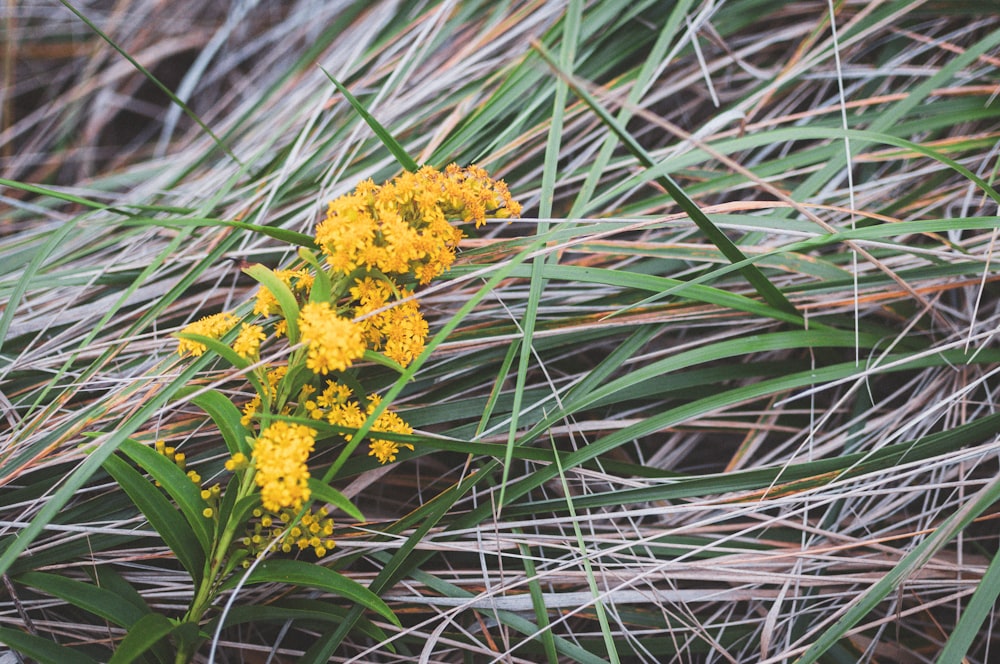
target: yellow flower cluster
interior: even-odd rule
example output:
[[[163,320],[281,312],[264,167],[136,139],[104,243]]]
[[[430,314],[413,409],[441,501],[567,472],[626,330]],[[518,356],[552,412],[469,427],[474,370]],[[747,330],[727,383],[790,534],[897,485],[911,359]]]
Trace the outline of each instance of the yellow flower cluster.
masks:
[[[380,187],[369,180],[360,184],[353,193],[340,197],[329,204],[326,219],[317,226],[316,241],[325,251],[327,264],[336,272],[348,275],[360,268],[379,272],[390,277],[412,274],[420,284],[427,284],[435,277],[448,269],[454,260],[456,248],[463,235],[450,221],[474,221],[477,227],[484,223],[487,215],[501,217],[518,216],[521,208],[511,197],[504,182],[491,179],[484,169],[474,166],[462,169],[453,163],[442,172],[427,165],[414,173],[406,172]]]
[[[279,366],[266,371],[266,377],[268,385],[268,399],[272,401],[276,398],[279,384],[287,372],[287,366]],[[250,428],[254,418],[257,414],[262,402],[262,398],[260,394],[255,394],[249,402],[244,405],[241,423],[244,427]]]
[[[302,307],[298,319],[298,323],[301,339],[308,347],[306,366],[317,374],[325,374],[331,371],[344,371],[357,359],[363,356],[366,349],[361,328],[350,320],[338,316],[334,308],[328,302],[309,302]]]
[[[295,512],[288,510],[271,512],[258,508],[253,511],[254,521],[248,525],[247,535],[243,539],[243,543],[251,555],[255,555],[264,549],[271,541],[280,538],[279,546],[282,552],[289,553],[296,547],[299,551],[312,549],[317,557],[324,557],[335,545],[332,535],[334,531],[334,523],[325,506],[305,512],[298,524],[285,531],[285,526],[295,518]]]
[[[304,405],[310,417],[316,420],[324,420],[332,425],[349,429],[358,429],[381,403],[381,398],[376,394],[369,394],[364,410],[347,386],[331,381],[327,381],[326,389],[314,399],[306,401]],[[371,427],[371,433],[385,432],[407,435],[412,434],[413,430],[397,413],[387,410],[380,414]],[[378,461],[383,464],[395,461],[401,444],[393,440],[371,438],[369,445],[369,456],[375,456]],[[350,441],[353,437],[353,433],[343,433],[344,440]],[[403,447],[413,450],[413,445],[402,442]]]
[[[265,508],[274,512],[287,508],[298,509],[309,496],[307,460],[314,447],[316,430],[303,425],[277,421],[262,431],[255,443],[253,453],[256,469],[255,480],[261,491],[261,500]]]
[[[165,440],[157,440],[154,444],[154,448],[156,452],[174,463],[180,469],[186,472],[187,476],[197,485],[201,482],[201,477],[194,469],[188,470],[186,467],[186,454],[178,451],[172,446],[167,446]],[[156,486],[161,486],[157,480]]]
[[[241,330],[233,344],[233,349],[241,356],[248,359],[252,359],[258,357],[259,351],[260,343],[266,339],[266,335],[262,326],[242,323]]]
[[[280,535],[282,551],[311,549],[321,558],[333,545],[333,523],[324,509],[308,513],[282,537],[281,533],[310,498],[308,461],[317,441],[319,422],[343,429],[342,438],[349,442],[380,405],[379,395],[355,396],[349,387],[360,384],[356,364],[370,349],[406,367],[424,352],[428,328],[412,289],[415,284],[426,284],[452,266],[463,232],[454,222],[483,224],[488,217],[517,217],[521,210],[502,180],[494,180],[480,167],[461,168],[453,164],[442,171],[429,167],[403,174],[379,187],[370,180],[359,184],[353,192],[330,202],[325,219],[317,225],[315,239],[320,255],[302,248],[300,267],[270,271],[258,265],[247,269],[260,283],[253,305],[254,320],[242,321],[233,313],[214,314],[188,325],[181,332],[219,340],[240,325],[230,348],[238,355],[254,364],[251,382],[258,390],[243,408],[241,420],[251,449],[236,453],[224,463],[227,470],[236,474],[242,491],[260,490],[260,506],[242,544],[254,555]],[[397,414],[387,409],[376,418],[370,429],[368,455],[383,464],[395,461],[403,448],[413,449],[413,445],[378,437],[378,433],[410,435],[413,429]],[[265,343],[277,343],[281,337],[289,338],[288,362],[258,364]],[[204,491],[205,517],[217,516],[220,490],[218,485]],[[180,338],[178,353],[200,356],[208,349],[205,344]],[[157,449],[184,468],[184,456],[160,443]],[[283,297],[284,307],[266,283],[281,293],[275,278],[293,297]],[[201,478],[191,471],[192,480],[200,484]]]
[[[385,355],[405,367],[423,351],[428,329],[428,325],[420,312],[418,303],[414,300],[396,303],[389,307],[394,301],[392,285],[383,280],[366,277],[356,281],[350,292],[357,304],[354,311],[366,341],[373,350],[383,350]],[[412,296],[412,291],[402,290],[399,297],[404,299]]]
[[[230,313],[223,312],[205,317],[188,325],[180,331],[185,334],[194,334],[215,339],[219,339],[232,329],[238,323],[238,318]],[[195,356],[200,356],[208,349],[203,343],[185,339],[179,339],[177,352],[182,355],[188,352]]]

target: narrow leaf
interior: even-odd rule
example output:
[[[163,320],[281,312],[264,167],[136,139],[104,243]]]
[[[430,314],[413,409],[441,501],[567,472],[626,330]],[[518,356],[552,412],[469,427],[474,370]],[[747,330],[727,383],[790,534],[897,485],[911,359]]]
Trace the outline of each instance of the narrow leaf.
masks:
[[[98,664],[98,662],[77,650],[66,647],[44,638],[26,633],[20,630],[0,627],[0,642],[22,655],[30,657],[41,664]]]
[[[21,584],[52,595],[121,627],[130,628],[145,614],[130,602],[125,601],[112,591],[87,583],[66,578],[56,574],[40,572],[28,572],[14,577],[14,581]]]
[[[187,571],[197,583],[201,581],[205,557],[196,535],[187,521],[153,484],[118,457],[111,456],[103,462],[103,467],[122,487]]]
[[[339,509],[354,519],[363,522],[367,520],[358,508],[344,495],[339,491],[315,478],[308,478],[308,484],[312,497],[317,500],[328,503]]]
[[[260,264],[255,264],[244,271],[269,290],[275,297],[287,322],[287,331],[289,343],[293,344],[298,343],[299,337],[297,322],[299,313],[299,307],[294,295],[285,283],[271,270]]]
[[[173,462],[151,448],[132,439],[128,439],[121,445],[120,450],[148,472],[162,487],[173,500],[184,515],[206,554],[211,550],[212,530],[208,520],[202,514],[205,504],[201,497],[201,489]]]
[[[408,171],[413,172],[417,171],[419,167],[417,163],[384,127],[370,114],[365,106],[358,100],[337,80],[326,70],[326,69],[320,68],[328,78],[345,97],[357,113],[369,126],[383,144],[404,168]]]
[[[399,621],[383,600],[359,583],[323,566],[296,560],[275,559],[261,563],[248,577],[246,583],[251,584],[272,582],[288,584],[327,591],[351,601],[358,605],[374,611],[396,625],[400,625]],[[238,578],[231,578],[223,587],[227,589],[236,585]]]
[[[137,622],[118,646],[108,664],[128,664],[134,661],[148,651],[162,639],[172,633],[177,627],[166,617],[157,613],[149,613]]]

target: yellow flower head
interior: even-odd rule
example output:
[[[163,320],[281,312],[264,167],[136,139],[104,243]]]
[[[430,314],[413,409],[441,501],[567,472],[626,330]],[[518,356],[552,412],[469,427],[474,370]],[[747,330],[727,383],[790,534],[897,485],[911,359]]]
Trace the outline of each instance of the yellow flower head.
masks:
[[[307,482],[309,474],[306,462],[315,445],[316,430],[303,425],[277,421],[262,431],[254,446],[253,455],[256,466],[255,481],[261,489],[261,500],[265,509],[275,512],[288,507],[298,509],[310,494]]]
[[[205,317],[188,325],[181,330],[182,333],[193,334],[219,339],[232,329],[238,321],[236,315],[226,312]],[[204,344],[191,340],[179,339],[177,352],[182,355],[188,352],[195,356],[200,356],[208,349]]]
[[[353,298],[359,303],[354,312],[363,330],[366,342],[375,350],[382,350],[385,355],[405,367],[423,351],[428,331],[428,326],[420,311],[418,302],[414,300],[396,303],[382,311],[377,311],[388,306],[393,298],[393,288],[389,283],[368,277],[357,281],[350,291]],[[399,297],[404,299],[412,296],[412,290],[399,290]]]
[[[236,452],[230,459],[225,462],[225,469],[232,472],[248,467],[249,461],[245,454],[241,452]]]
[[[325,374],[331,371],[344,371],[357,359],[362,357],[366,348],[361,328],[349,320],[338,316],[329,303],[323,302],[311,302],[303,305],[298,319],[298,323],[302,341],[307,344],[308,350],[306,364],[309,369],[318,374]]]
[[[259,352],[260,343],[266,339],[266,334],[261,326],[243,323],[239,334],[233,344],[233,348],[240,356],[248,359],[257,357]]]
[[[376,419],[371,432],[388,432],[409,435],[413,430],[397,413],[386,410]],[[378,461],[383,464],[395,461],[400,448],[400,443],[385,439],[377,439],[373,438],[369,445],[369,456],[375,456]],[[371,414],[382,400],[377,394],[370,394],[368,400],[367,413]],[[401,446],[413,450],[413,445],[403,442]]]
[[[424,285],[451,266],[462,232],[451,225],[450,221],[474,221],[477,227],[484,223],[487,216],[518,216],[521,207],[512,200],[505,184],[491,179],[483,169],[473,166],[464,169],[453,164],[443,172],[427,165],[415,173],[407,172],[379,187],[369,180],[360,184],[355,191],[330,202],[325,220],[317,226],[316,240],[326,254],[326,261],[334,271],[348,274],[360,267],[377,270],[389,276],[412,274]]]

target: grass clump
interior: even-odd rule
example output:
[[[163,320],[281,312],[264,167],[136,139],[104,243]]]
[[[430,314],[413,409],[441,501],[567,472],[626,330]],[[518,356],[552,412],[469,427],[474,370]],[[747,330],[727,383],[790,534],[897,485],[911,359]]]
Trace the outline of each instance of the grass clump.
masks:
[[[996,365],[997,83],[998,17],[970,3],[731,1],[623,3],[262,5],[230,12],[133,3],[34,16],[30,7],[9,8],[0,243],[0,378],[5,424],[0,433],[0,566],[5,578],[0,643],[39,661],[232,661],[267,653],[273,661],[757,662],[761,661],[989,661],[998,582]]]

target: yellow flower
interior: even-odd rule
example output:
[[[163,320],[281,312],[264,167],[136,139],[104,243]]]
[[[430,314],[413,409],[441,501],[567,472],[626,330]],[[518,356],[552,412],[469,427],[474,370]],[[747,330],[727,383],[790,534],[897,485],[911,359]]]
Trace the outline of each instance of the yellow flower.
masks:
[[[255,394],[247,404],[245,404],[242,411],[241,424],[245,427],[249,428],[253,419],[261,405],[261,398],[259,394]]]
[[[365,346],[361,328],[349,320],[339,317],[328,302],[310,302],[302,307],[298,321],[302,341],[307,344],[308,350],[306,364],[314,373],[325,374],[331,371],[343,371],[364,354]]]
[[[396,413],[386,410],[377,419],[371,428],[372,432],[388,432],[408,435],[412,433],[412,428]],[[369,445],[369,456],[375,456],[378,461],[383,464],[395,461],[400,448],[400,444],[390,440],[373,438]],[[377,394],[370,394],[366,411],[370,415],[380,403],[381,399]],[[404,442],[402,446],[411,450],[415,448],[410,444]]]
[[[233,348],[241,357],[249,359],[257,357],[259,350],[260,343],[266,339],[266,334],[261,326],[243,323],[239,334],[233,344]]]
[[[316,430],[303,425],[277,421],[262,431],[254,446],[253,455],[256,465],[255,481],[261,489],[261,498],[264,508],[273,512],[289,507],[298,509],[310,494],[307,482],[309,474],[306,462],[315,445]]]
[[[249,461],[245,454],[238,452],[225,462],[225,467],[227,471],[233,472],[247,467]]]
[[[393,292],[391,284],[385,281],[368,277],[357,281],[350,291],[352,296],[359,303],[354,312],[363,330],[366,341],[374,350],[383,350],[384,354],[405,367],[423,351],[428,331],[428,326],[419,309],[419,304],[414,300],[397,303],[383,311],[372,313],[388,305]],[[400,297],[404,299],[412,295],[412,290],[400,290]]]
[[[199,335],[219,339],[235,326],[238,321],[237,317],[230,313],[225,312],[205,317],[188,325],[181,330],[182,333]],[[179,339],[177,352],[182,355],[188,352],[195,356],[200,356],[208,349],[204,344],[186,339]]]
[[[406,172],[379,187],[369,180],[359,184],[356,190],[331,202],[325,219],[316,228],[316,242],[323,248],[328,265],[336,272],[348,274],[360,267],[376,270],[391,276],[412,274],[424,285],[449,268],[454,260],[456,248],[464,234],[450,224],[450,220],[473,221],[479,227],[488,216],[518,216],[521,207],[512,199],[504,182],[491,179],[483,169],[473,166],[463,169],[453,164],[443,172],[426,165],[415,173]]]

